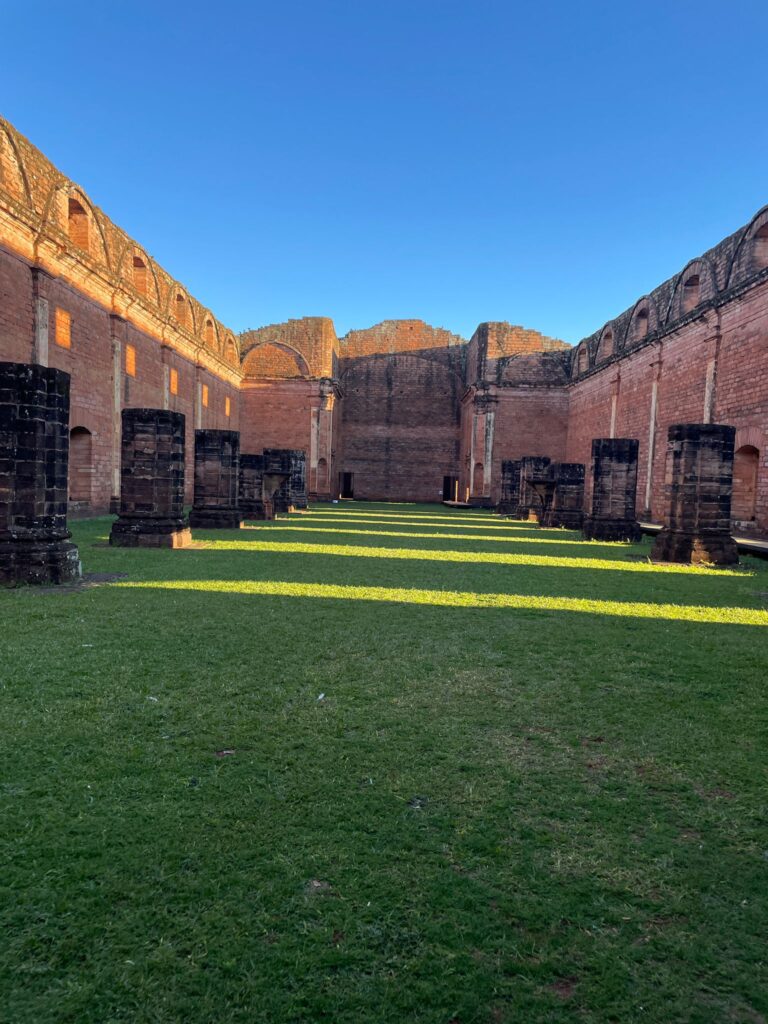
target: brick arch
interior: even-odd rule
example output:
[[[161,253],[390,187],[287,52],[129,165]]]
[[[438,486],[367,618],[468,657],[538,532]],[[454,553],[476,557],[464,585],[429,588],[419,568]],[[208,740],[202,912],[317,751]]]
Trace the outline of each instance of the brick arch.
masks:
[[[737,429],[734,445],[735,450],[747,446],[754,447],[763,452],[766,442],[766,434],[761,428],[754,426]]]
[[[249,349],[242,359],[242,369],[244,374],[248,376],[277,377],[282,378],[309,377],[311,372],[304,356],[296,349],[284,343],[275,341],[265,341]]]
[[[694,275],[698,274],[700,283],[699,288],[699,297],[694,308],[698,308],[702,304],[715,297],[719,291],[716,281],[714,270],[708,258],[700,257],[689,262],[679,275],[675,279],[675,283],[663,323],[667,325],[679,319],[688,312],[683,310],[683,290],[686,282]]]
[[[617,352],[617,341],[616,330],[612,321],[604,325],[599,334],[599,338],[596,350],[595,363],[599,363],[612,357]]]
[[[94,224],[95,230],[89,237],[89,248],[86,255],[96,262],[100,260],[108,269],[112,269],[113,262],[100,211],[94,205],[81,187],[64,176],[60,176],[52,186],[44,204],[38,240],[52,227],[59,233],[67,237],[67,216],[64,210],[64,203],[72,197],[88,212],[89,224]],[[97,247],[91,243],[98,240]],[[95,251],[98,246],[100,253]]]
[[[222,349],[222,344],[220,334],[219,325],[216,319],[210,310],[202,307],[200,321],[200,338],[206,346],[210,346],[213,351],[220,353]],[[213,336],[211,340],[206,337],[206,328],[209,321],[212,325],[213,329]]]
[[[572,373],[571,375],[573,379],[577,378],[588,371],[591,367],[592,363],[590,356],[589,347],[587,341],[583,341],[573,350],[572,361]]]
[[[0,181],[8,191],[20,197],[30,209],[34,208],[25,165],[13,132],[8,124],[0,120]]]
[[[230,362],[234,366],[240,367],[240,355],[238,346],[233,335],[229,334],[222,340],[222,354],[225,360]]]
[[[739,242],[734,251],[728,271],[727,278],[727,286],[731,287],[741,283],[763,268],[759,266],[755,266],[753,242],[757,233],[768,226],[768,205],[762,208],[752,219],[743,231]]]
[[[197,334],[197,329],[194,304],[186,288],[177,281],[171,280],[167,293],[164,312],[172,319],[175,324],[193,334]],[[189,322],[185,324],[180,324],[176,317],[176,310],[177,296],[182,295],[189,315]]]
[[[141,258],[147,268],[150,287],[145,297],[154,303],[156,307],[160,308],[160,287],[154,262],[144,249],[126,237],[126,243],[122,248],[117,259],[116,274],[123,282],[127,282],[133,290],[134,284],[132,276],[129,272],[131,268],[134,256]],[[131,265],[126,264],[129,259],[131,261]]]
[[[645,295],[636,302],[631,313],[623,346],[627,348],[642,341],[646,336],[658,328],[659,320],[658,309],[654,297],[650,295]],[[641,315],[644,311],[646,314],[644,326]]]

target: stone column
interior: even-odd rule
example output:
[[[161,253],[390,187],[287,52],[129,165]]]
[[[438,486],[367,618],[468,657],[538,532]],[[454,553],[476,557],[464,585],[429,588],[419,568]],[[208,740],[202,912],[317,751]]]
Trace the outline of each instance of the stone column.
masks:
[[[519,503],[517,511],[517,518],[527,520],[533,512],[533,519],[537,522],[541,506],[541,501],[530,481],[535,478],[539,477],[545,472],[551,461],[549,457],[527,456],[522,458],[521,462],[519,496]]]
[[[584,518],[584,498],[585,468],[584,464],[568,463],[555,463],[550,466],[554,482],[554,490],[550,507],[544,525],[552,527],[562,527],[570,529],[581,529]]]
[[[668,434],[665,492],[668,503],[668,513],[665,526],[656,538],[651,557],[656,560],[691,563],[735,564],[738,560],[737,546],[730,533],[735,427],[713,424],[677,424],[669,427]]]
[[[223,528],[236,529],[241,528],[243,517],[238,507],[240,444],[238,431],[203,429],[195,431],[194,496],[193,508],[190,517],[190,526],[194,528]]]
[[[297,450],[285,449],[264,449],[265,465],[265,495],[271,498],[274,514],[287,514],[291,509],[292,502],[291,491],[291,479],[293,471],[293,457]]]
[[[291,510],[295,512],[304,512],[308,510],[306,468],[306,455],[305,450],[290,450],[290,472],[289,489]]]
[[[79,578],[81,573],[78,551],[67,528],[67,493],[69,438],[70,376],[63,371],[34,364],[0,362],[0,585],[67,583]]]
[[[502,515],[516,515],[519,504],[521,462],[517,460],[503,460],[501,464],[501,498],[496,511]]]
[[[183,513],[185,470],[185,418],[183,414],[160,409],[124,409],[122,413],[121,464],[121,488],[119,517],[112,527],[109,544],[130,547],[183,547],[191,543],[191,531]]]
[[[239,505],[240,513],[245,520],[267,520],[275,518],[270,500],[265,497],[264,491],[265,457],[261,455],[242,453],[240,457],[239,480]]]
[[[584,538],[608,541],[639,541],[642,530],[636,520],[636,499],[639,443],[637,439],[623,438],[601,438],[592,440],[592,501],[591,514],[585,518],[583,528]]]

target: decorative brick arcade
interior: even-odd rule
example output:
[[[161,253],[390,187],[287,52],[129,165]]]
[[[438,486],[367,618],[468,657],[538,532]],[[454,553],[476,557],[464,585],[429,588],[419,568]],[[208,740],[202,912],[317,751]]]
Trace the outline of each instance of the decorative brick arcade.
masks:
[[[190,517],[190,526],[194,528],[241,528],[243,516],[238,506],[240,459],[240,438],[238,432],[226,430],[195,430],[194,502]]]
[[[654,560],[691,563],[735,564],[738,560],[737,546],[730,533],[730,522],[733,476],[735,427],[716,424],[678,424],[669,427],[666,472],[666,489],[669,506],[665,527],[657,536],[651,555]]]
[[[191,543],[191,532],[183,512],[184,492],[185,416],[180,413],[157,409],[123,409],[122,414],[121,466],[121,495],[119,517],[112,527],[109,544],[130,547],[183,547]]]
[[[521,461],[519,495],[519,503],[517,513],[517,518],[525,520],[532,518],[537,522],[544,510],[542,498],[533,485],[533,481],[542,477],[546,472],[551,460],[547,457],[533,456],[525,456]]]
[[[67,583],[81,576],[78,551],[67,529],[67,501],[70,387],[70,375],[54,368],[10,362],[0,362],[0,537],[0,585]]]
[[[520,478],[521,464],[520,460],[503,460],[501,464],[502,471],[501,488],[501,498],[496,511],[502,515],[515,515],[518,511],[520,491]]]
[[[636,497],[639,443],[637,439],[627,438],[600,438],[592,440],[592,499],[591,514],[584,519],[583,534],[586,539],[610,541],[638,541],[643,533],[636,519]]]

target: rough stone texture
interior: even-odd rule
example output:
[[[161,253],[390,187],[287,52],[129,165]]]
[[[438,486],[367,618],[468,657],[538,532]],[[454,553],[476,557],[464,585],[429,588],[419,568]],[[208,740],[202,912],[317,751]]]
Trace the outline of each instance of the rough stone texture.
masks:
[[[185,451],[185,418],[182,414],[160,409],[126,409],[122,411],[121,484],[121,499],[119,517],[112,527],[109,544],[128,547],[183,547],[191,542],[191,532],[183,511],[184,501]]]
[[[67,583],[81,576],[78,552],[67,529],[67,491],[69,396],[70,380],[67,374],[52,368],[13,362],[0,362],[0,585]]]
[[[275,513],[283,513],[308,510],[306,487],[306,453],[301,449],[265,449],[264,454],[267,467],[272,473],[287,474],[286,479],[281,481],[275,496]]]
[[[641,536],[641,530],[636,518],[636,500],[639,441],[631,438],[596,438],[592,443],[591,477],[592,481],[591,514],[585,518],[583,528],[584,538],[608,541],[638,541]]]
[[[535,521],[539,520],[545,508],[545,497],[534,488],[533,481],[545,477],[550,461],[549,457],[531,456],[524,456],[521,461],[519,497],[519,503],[517,511],[517,518],[525,520],[530,518]]]
[[[549,468],[554,482],[552,498],[542,525],[553,527],[561,527],[571,529],[580,529],[584,519],[584,499],[585,465],[580,463],[552,463]]]
[[[240,458],[239,483],[239,508],[244,519],[251,520],[270,520],[274,518],[271,497],[265,499],[264,486],[264,478],[266,461],[264,456],[260,454],[241,453]]]
[[[503,460],[501,464],[502,468],[501,498],[497,508],[498,513],[504,515],[515,515],[519,505],[521,460]]]
[[[290,481],[292,469],[292,449],[264,449],[264,489],[265,499],[269,501],[274,515],[287,514],[290,510]]]
[[[724,564],[732,564],[738,561],[737,546],[730,533],[735,427],[717,424],[675,424],[669,428],[668,438],[666,486],[669,506],[666,524],[655,540],[651,558],[663,561]]]
[[[306,468],[306,453],[302,450],[291,450],[291,474],[289,482],[289,493],[291,510],[295,512],[308,511]]]
[[[240,446],[238,431],[198,430],[195,434],[195,459],[194,504],[190,516],[190,526],[194,528],[240,528],[243,517],[238,505]]]

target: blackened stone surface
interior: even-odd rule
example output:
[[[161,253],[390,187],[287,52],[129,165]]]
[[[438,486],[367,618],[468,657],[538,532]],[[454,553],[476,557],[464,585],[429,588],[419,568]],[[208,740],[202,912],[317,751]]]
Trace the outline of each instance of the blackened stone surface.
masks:
[[[264,481],[266,462],[264,455],[242,453],[240,457],[239,480],[239,508],[244,519],[253,520],[273,519],[274,515],[270,499],[265,499],[264,490]]]
[[[586,539],[610,541],[639,541],[642,533],[636,518],[636,499],[639,441],[632,438],[597,438],[592,441],[592,499],[591,514],[584,519],[583,532]]]
[[[520,474],[521,464],[520,460],[503,460],[501,466],[502,470],[501,487],[501,497],[496,511],[503,515],[515,515],[519,506],[520,482]]]
[[[304,450],[296,449],[265,449],[266,471],[271,474],[287,474],[287,479],[281,482],[276,492],[274,500],[274,512],[279,513],[286,513],[290,511],[307,511],[306,466],[306,455]]]
[[[554,482],[554,488],[550,504],[543,521],[545,526],[581,529],[584,517],[584,496],[585,468],[584,464],[570,463],[552,463],[549,468]]]
[[[62,371],[34,364],[0,362],[0,585],[69,583],[81,576],[79,555],[67,527],[67,486],[69,439],[69,375]]]
[[[651,558],[663,561],[724,564],[732,564],[738,561],[737,546],[730,533],[730,526],[735,430],[732,426],[716,424],[677,424],[669,427],[668,436],[665,488],[669,505],[665,526],[656,538]]]
[[[532,480],[541,478],[544,474],[551,461],[548,457],[526,456],[521,460],[519,494],[519,504],[517,510],[517,518],[524,519],[532,518],[538,520],[544,510],[542,498],[533,485]]]
[[[240,528],[243,516],[239,508],[240,437],[238,432],[225,430],[196,430],[195,435],[194,496],[193,508],[190,517],[190,525],[194,528]]]
[[[119,517],[112,527],[109,541],[112,545],[134,547],[183,547],[191,542],[191,532],[183,512],[185,439],[185,418],[183,414],[165,410],[140,408],[122,410],[121,469],[121,496]]]

